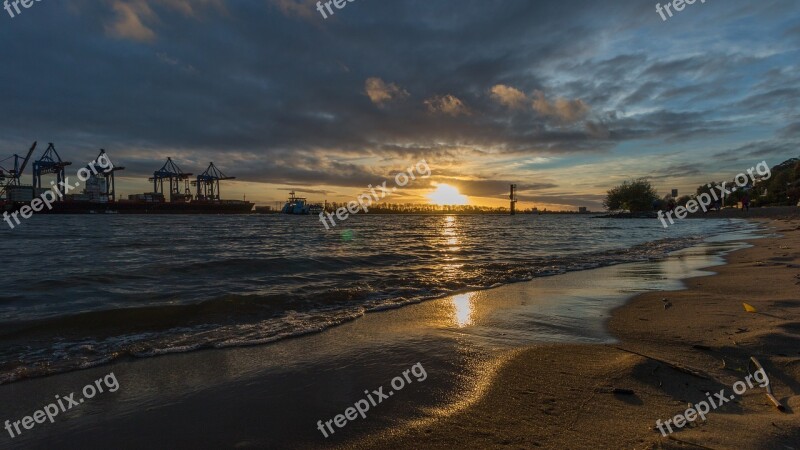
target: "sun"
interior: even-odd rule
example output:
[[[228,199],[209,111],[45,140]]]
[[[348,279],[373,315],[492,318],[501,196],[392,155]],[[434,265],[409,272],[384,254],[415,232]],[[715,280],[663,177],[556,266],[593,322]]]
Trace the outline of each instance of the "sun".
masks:
[[[441,206],[446,205],[467,205],[469,202],[468,197],[460,193],[457,188],[446,184],[438,184],[435,191],[432,192],[426,195],[432,204]]]

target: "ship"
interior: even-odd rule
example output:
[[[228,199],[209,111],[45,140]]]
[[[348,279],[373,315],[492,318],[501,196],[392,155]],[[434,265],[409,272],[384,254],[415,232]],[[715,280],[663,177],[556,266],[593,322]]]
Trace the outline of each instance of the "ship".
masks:
[[[316,215],[322,212],[324,209],[323,205],[309,203],[305,197],[296,197],[295,191],[292,191],[289,198],[280,212],[283,214],[298,215]]]
[[[254,204],[245,200],[223,200],[220,196],[220,181],[236,179],[225,175],[211,162],[206,170],[193,180],[190,173],[185,173],[168,157],[166,163],[148,179],[153,182],[153,191],[128,196],[128,200],[116,199],[115,173],[125,168],[113,164],[103,148],[95,161],[77,171],[90,175],[84,178],[74,177],[67,179],[65,168],[72,162],[63,161],[51,142],[42,157],[33,162],[33,185],[22,184],[21,178],[36,146],[35,141],[24,158],[14,154],[14,169],[0,168],[0,212],[14,212],[49,194],[53,201],[36,213],[55,214],[248,214],[252,212]],[[85,180],[81,193],[75,194],[64,193],[56,197],[52,188],[42,188],[42,176],[46,174],[56,174],[56,181],[50,185],[58,186],[67,181],[74,186],[74,178]],[[99,171],[98,161],[107,161]]]

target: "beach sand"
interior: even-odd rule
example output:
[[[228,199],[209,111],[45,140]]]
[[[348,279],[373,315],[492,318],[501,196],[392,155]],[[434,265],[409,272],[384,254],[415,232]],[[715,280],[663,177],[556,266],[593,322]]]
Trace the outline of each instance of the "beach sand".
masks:
[[[800,219],[769,221],[770,228],[781,235],[753,241],[754,247],[727,255],[728,265],[713,268],[717,275],[686,280],[687,290],[644,293],[614,311],[608,325],[618,343],[598,345],[537,345],[520,352],[501,368],[491,386],[472,406],[434,421],[374,436],[352,446],[360,448],[408,448],[411,441],[427,448],[631,448],[800,449],[800,330]],[[656,420],[664,421],[686,410],[689,403],[703,401],[706,392],[732,394],[732,384],[747,377],[749,357],[756,356],[768,373],[774,394],[787,409],[781,413],[757,386],[707,414],[705,422],[697,421],[665,437],[655,428]],[[634,395],[610,393],[610,388],[631,389]],[[757,308],[758,314],[744,311],[743,301]],[[700,376],[671,368],[671,364],[690,369]]]

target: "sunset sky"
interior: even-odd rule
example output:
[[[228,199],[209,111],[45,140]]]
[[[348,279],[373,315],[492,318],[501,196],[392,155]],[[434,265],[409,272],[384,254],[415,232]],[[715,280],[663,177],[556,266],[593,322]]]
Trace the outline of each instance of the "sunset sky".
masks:
[[[371,184],[376,185],[425,158],[433,174],[392,196],[396,202],[428,202],[436,183],[451,185],[476,205],[505,206],[509,183],[517,183],[522,208],[574,209],[580,205],[599,210],[604,191],[623,180],[647,175],[662,195],[677,187],[685,194],[707,180],[728,179],[765,159],[770,166],[800,155],[800,4],[795,0],[713,0],[688,6],[665,23],[655,11],[655,1],[514,0],[402,1],[356,0],[326,20],[317,12],[315,0],[43,0],[13,18],[0,9],[0,159],[26,151],[32,141],[55,143],[61,156],[79,166],[93,159],[102,146],[116,164],[126,166],[117,193],[144,192],[153,188],[146,180],[170,155],[184,171],[198,174],[211,162],[239,181],[222,186],[223,197],[273,204],[293,190],[313,200],[348,201]]]

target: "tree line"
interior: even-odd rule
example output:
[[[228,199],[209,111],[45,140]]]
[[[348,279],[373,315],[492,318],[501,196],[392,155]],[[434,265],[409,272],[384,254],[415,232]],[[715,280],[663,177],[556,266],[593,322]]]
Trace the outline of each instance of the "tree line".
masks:
[[[771,168],[771,176],[767,179],[758,179],[754,182],[750,182],[747,186],[725,196],[724,202],[721,206],[735,206],[746,198],[750,200],[751,206],[774,206],[797,205],[800,200],[800,158],[793,158]],[[671,209],[677,206],[685,206],[687,202],[704,193],[718,192],[716,186],[721,186],[723,181],[713,181],[699,186],[694,195],[684,195],[674,199],[671,194],[660,197],[647,178],[639,178],[627,181],[609,190],[603,203],[604,207],[610,211],[627,211],[634,213]],[[726,186],[735,186],[735,181],[726,181]]]

